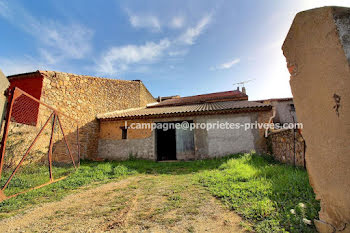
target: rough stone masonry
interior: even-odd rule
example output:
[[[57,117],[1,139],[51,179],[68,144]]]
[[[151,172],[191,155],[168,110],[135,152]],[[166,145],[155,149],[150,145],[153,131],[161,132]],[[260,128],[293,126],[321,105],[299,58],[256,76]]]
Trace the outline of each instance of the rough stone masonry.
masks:
[[[6,97],[4,95],[5,90],[8,88],[9,84],[8,80],[7,79],[0,69],[0,121],[1,123],[4,116],[4,112],[6,101]]]
[[[9,76],[11,87],[16,86],[30,94],[36,93],[41,101],[79,121],[79,133],[81,154],[84,159],[93,159],[97,158],[97,151],[99,132],[99,125],[96,119],[96,114],[105,112],[145,106],[149,103],[157,102],[152,96],[140,80],[132,81],[102,78],[52,71],[38,71],[30,73]],[[37,128],[42,126],[52,112],[40,104]],[[70,132],[70,128],[75,131],[75,127],[68,127],[68,137],[75,132]],[[65,122],[62,118],[63,124],[68,124],[71,122]],[[75,136],[72,136],[72,140],[74,140]]]
[[[316,198],[321,201],[321,210],[319,214],[319,220],[314,221],[319,232],[350,232],[350,99],[350,8],[324,7],[298,13],[295,18],[283,45],[283,51],[287,61],[287,65],[291,74],[290,81],[298,120],[303,123],[303,133],[306,143],[306,162],[311,184],[316,194]]]

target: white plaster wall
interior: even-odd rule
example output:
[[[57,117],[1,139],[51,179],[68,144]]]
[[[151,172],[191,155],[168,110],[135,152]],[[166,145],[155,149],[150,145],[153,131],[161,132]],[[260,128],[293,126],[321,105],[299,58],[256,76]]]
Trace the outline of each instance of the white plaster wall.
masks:
[[[248,152],[255,149],[255,140],[254,129],[245,130],[244,127],[237,129],[211,129],[207,130],[208,156],[209,157],[219,157],[231,154],[239,153],[244,152]],[[225,115],[211,116],[207,118],[207,123],[227,123],[225,122],[234,123],[239,123],[243,124],[252,122],[251,115],[247,114],[237,115]]]
[[[291,101],[272,101],[271,103],[276,109],[276,116],[274,119],[275,122],[282,123],[292,123],[297,122],[296,115],[295,111],[291,111],[291,104],[293,104],[293,100],[289,100]]]

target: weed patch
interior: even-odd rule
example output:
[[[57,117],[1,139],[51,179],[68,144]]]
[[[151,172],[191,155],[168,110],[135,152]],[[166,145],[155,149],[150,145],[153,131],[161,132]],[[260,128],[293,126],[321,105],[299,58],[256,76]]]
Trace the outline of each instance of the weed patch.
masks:
[[[303,169],[277,163],[265,157],[252,154],[244,154],[246,155],[236,156],[220,166],[218,169],[203,172],[198,174],[198,181],[203,185],[209,189],[211,193],[223,201],[252,224],[255,232],[281,232],[285,231],[296,232],[315,232],[315,227],[312,225],[308,225],[303,222],[304,218],[313,220],[318,217],[319,206],[319,202],[315,200],[315,195],[310,185],[306,171]]]

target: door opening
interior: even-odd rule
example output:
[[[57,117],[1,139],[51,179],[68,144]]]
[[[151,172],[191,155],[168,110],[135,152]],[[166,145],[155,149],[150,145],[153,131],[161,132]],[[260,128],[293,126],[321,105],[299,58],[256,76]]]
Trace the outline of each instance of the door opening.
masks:
[[[164,129],[157,129],[156,132],[156,136],[157,144],[156,142],[157,148],[157,159],[158,161],[171,160],[176,160],[176,138],[175,129],[169,129],[165,131],[162,130]]]

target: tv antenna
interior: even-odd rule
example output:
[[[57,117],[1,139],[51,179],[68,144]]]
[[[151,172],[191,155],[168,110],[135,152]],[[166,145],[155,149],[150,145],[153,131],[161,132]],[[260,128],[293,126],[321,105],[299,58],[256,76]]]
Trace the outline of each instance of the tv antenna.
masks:
[[[249,82],[253,81],[256,79],[251,79],[249,80],[244,81],[236,83],[232,84],[234,85],[242,85],[243,88],[245,84]]]

